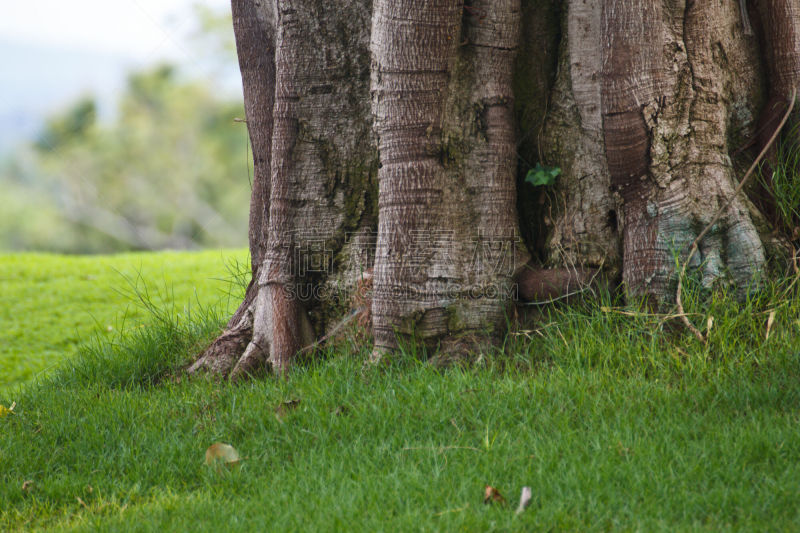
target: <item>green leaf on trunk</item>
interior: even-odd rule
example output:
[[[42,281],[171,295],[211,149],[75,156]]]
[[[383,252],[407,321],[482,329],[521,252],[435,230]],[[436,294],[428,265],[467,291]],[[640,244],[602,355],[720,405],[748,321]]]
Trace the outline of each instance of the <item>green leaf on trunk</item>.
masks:
[[[559,167],[542,166],[539,162],[535,167],[529,170],[524,181],[534,186],[549,186],[554,184],[561,171]]]

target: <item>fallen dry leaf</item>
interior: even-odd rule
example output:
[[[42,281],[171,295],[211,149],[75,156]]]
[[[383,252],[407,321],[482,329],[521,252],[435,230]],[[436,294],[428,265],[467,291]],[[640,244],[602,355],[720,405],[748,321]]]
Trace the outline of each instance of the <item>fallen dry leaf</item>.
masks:
[[[241,459],[236,449],[231,446],[231,445],[223,443],[214,443],[205,451],[205,464],[208,465],[223,463],[227,466],[234,466],[240,463]]]
[[[24,481],[21,487],[21,491],[25,492],[29,491],[34,483],[33,480],[28,480]]]
[[[766,329],[765,340],[768,340],[770,335],[771,330],[774,323],[776,313],[775,310],[771,310],[769,314],[767,322]]]
[[[496,502],[503,504],[507,503],[505,499],[501,494],[498,489],[489,485],[486,485],[484,495],[484,504]]]
[[[2,418],[10,414],[14,414],[14,408],[16,407],[16,403],[12,401],[12,404],[7,408],[4,406],[0,404],[0,418]]]
[[[289,411],[296,409],[299,405],[300,401],[299,399],[294,399],[285,401],[278,405],[275,409],[275,414],[279,421],[281,421],[287,415]]]
[[[530,504],[532,497],[532,489],[528,486],[524,486],[522,489],[520,498],[519,505],[516,511],[516,515],[522,513]]]

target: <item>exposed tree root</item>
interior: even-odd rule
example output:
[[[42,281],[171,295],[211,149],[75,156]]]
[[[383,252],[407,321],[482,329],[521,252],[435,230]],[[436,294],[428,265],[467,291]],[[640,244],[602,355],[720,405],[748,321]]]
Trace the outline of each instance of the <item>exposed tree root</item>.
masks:
[[[686,315],[682,302],[682,281],[687,267],[693,256],[698,250],[701,241],[732,204],[736,197],[742,190],[758,165],[774,143],[789,118],[794,107],[798,89],[794,87],[786,113],[772,135],[748,170],[743,178],[726,203],[719,209],[711,220],[695,239],[692,243],[689,254],[684,262],[678,277],[678,282],[676,294],[676,299],[678,314],[682,322],[693,334],[699,340],[705,344],[707,337],[691,323]]]
[[[187,370],[188,375],[204,371],[226,377],[228,376],[252,339],[252,315],[245,312],[239,321],[228,326],[195,361]]]
[[[600,269],[580,267],[545,269],[535,267],[530,262],[516,274],[515,280],[518,300],[527,304],[546,303],[581,293],[592,287],[599,279]]]

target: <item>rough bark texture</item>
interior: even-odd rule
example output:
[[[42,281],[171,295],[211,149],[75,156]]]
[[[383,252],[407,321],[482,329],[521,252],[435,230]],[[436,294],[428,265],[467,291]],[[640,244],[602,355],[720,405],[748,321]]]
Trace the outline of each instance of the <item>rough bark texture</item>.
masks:
[[[518,41],[520,8],[518,1],[475,1],[464,7],[460,1],[376,0],[374,9],[372,35],[373,66],[372,71],[373,107],[380,154],[379,229],[374,274],[373,327],[376,355],[399,344],[397,336],[412,335],[429,343],[442,340],[452,347],[466,345],[456,339],[470,337],[490,338],[499,332],[505,306],[510,300],[516,241],[515,146],[513,114],[512,68]]]
[[[189,370],[207,369],[223,375],[253,373],[266,366],[281,373],[295,353],[329,328],[336,318],[351,307],[354,288],[372,261],[377,220],[377,155],[369,104],[369,23],[372,3],[367,0],[340,1],[335,4],[318,0],[267,2],[237,0],[233,3],[236,39],[242,67],[248,124],[251,134],[256,171],[251,207],[251,248],[254,281],[247,290],[245,301],[222,334]],[[253,11],[257,14],[260,31],[253,31]],[[273,71],[274,83],[265,82]]]
[[[274,12],[270,9],[257,9],[255,3],[249,0],[232,0],[231,7],[239,64],[242,80],[247,127],[253,156],[254,172],[249,214],[249,242],[252,276],[243,301],[228,322],[225,331],[217,338],[192,367],[191,372],[201,367],[216,373],[227,374],[237,361],[252,337],[252,306],[258,291],[258,271],[266,252],[269,219],[271,155],[275,85],[274,40]]]
[[[745,73],[743,58],[748,57],[737,3],[683,2],[653,6],[651,2],[617,0],[606,3],[603,16],[603,34],[610,37],[604,50],[603,111],[605,142],[611,181],[623,200],[624,212],[623,253],[624,257],[623,278],[629,292],[669,301],[676,257],[685,257],[691,242],[732,195],[736,182],[729,153],[728,130],[734,100],[732,78]],[[727,274],[740,287],[747,287],[759,274],[765,262],[764,249],[751,217],[749,203],[740,197],[730,207],[701,244],[694,265],[701,270],[705,286]]]
[[[545,267],[603,267],[612,274],[620,271],[622,261],[617,224],[617,203],[611,193],[608,170],[603,145],[601,108],[602,52],[602,2],[571,1],[564,6],[562,39],[556,84],[552,92],[544,139],[544,158],[546,162],[562,169],[562,174],[556,187],[544,222],[549,231],[543,258]]]
[[[520,48],[514,66],[514,81],[515,111],[517,130],[517,166],[518,210],[520,214],[520,233],[528,249],[537,260],[541,260],[547,236],[547,225],[552,215],[547,204],[547,196],[544,189],[524,184],[524,175],[539,162],[549,162],[543,153],[545,121],[552,111],[551,93],[556,80],[561,34],[561,0],[538,1],[522,0]]]
[[[371,306],[376,357],[412,335],[449,353],[470,350],[501,335],[515,281],[523,300],[561,297],[600,277],[621,277],[630,293],[662,302],[672,299],[676,261],[686,257],[689,245],[730,197],[759,140],[770,136],[800,73],[800,7],[797,0],[721,1],[679,0],[433,0],[357,0],[233,1],[234,21],[256,170],[251,208],[250,242],[254,276],[243,303],[222,334],[192,368],[244,375],[267,365],[282,373],[300,348],[329,331],[346,311]],[[772,243],[771,227],[749,199],[738,197],[700,244],[692,262],[706,285],[728,278],[744,288],[762,272]],[[534,190],[521,179],[537,161],[563,169],[556,187]],[[374,285],[373,298],[352,290]],[[534,260],[517,238],[519,226]],[[524,213],[517,221],[517,187]]]
[[[562,167],[563,173],[549,206],[552,213],[545,264],[550,267],[603,267],[610,276],[622,270],[624,283],[631,294],[652,296],[656,301],[670,301],[674,291],[675,258],[687,256],[688,246],[732,193],[741,164],[752,156],[740,149],[755,133],[763,80],[756,39],[745,35],[738,2],[611,0],[604,2],[570,0],[565,3],[559,69],[543,143],[546,162]],[[768,228],[757,209],[744,197],[738,198],[702,244],[692,264],[700,269],[706,285],[726,276],[745,288],[763,269]]]

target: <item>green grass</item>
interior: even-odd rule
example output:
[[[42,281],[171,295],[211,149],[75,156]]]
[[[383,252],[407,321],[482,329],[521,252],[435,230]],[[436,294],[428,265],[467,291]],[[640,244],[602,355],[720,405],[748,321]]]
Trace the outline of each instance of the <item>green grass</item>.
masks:
[[[772,173],[770,179],[765,176],[763,166],[759,171],[759,179],[771,196],[775,204],[775,208],[782,230],[791,238],[796,241],[800,238],[800,231],[797,227],[800,222],[800,189],[797,185],[797,174],[800,168],[800,123],[796,123],[788,127],[777,147],[776,159],[770,167]]]
[[[201,302],[207,305],[225,298],[226,284],[213,278],[226,277],[225,261],[245,261],[245,251],[210,251],[190,254],[169,252],[145,254],[124,254],[109,256],[64,256],[45,254],[0,254],[0,391],[21,383],[46,370],[53,368],[65,358],[73,354],[82,339],[87,339],[97,332],[108,335],[123,326],[140,326],[149,315],[142,308],[132,304],[128,280],[134,284],[141,279],[149,280],[152,300],[159,306],[176,305],[180,307]]]
[[[710,313],[716,318],[706,346],[658,317],[627,314],[606,297],[572,307],[556,305],[546,308],[528,329],[509,337],[504,351],[486,355],[475,366],[438,370],[413,358],[411,348],[385,368],[362,368],[368,348],[343,341],[293,371],[287,380],[267,379],[235,385],[208,379],[176,379],[175,368],[220,326],[219,307],[155,309],[147,328],[133,328],[107,342],[95,342],[48,377],[15,393],[16,413],[0,420],[0,530],[31,529],[123,531],[359,531],[702,530],[797,530],[800,526],[800,300],[797,289],[775,286],[752,292],[748,301],[737,302],[720,293],[700,295],[689,286],[685,302],[698,324]],[[205,449],[214,442],[231,443],[244,458],[240,468],[218,471],[203,464]],[[484,485],[497,486],[510,504],[482,505]],[[532,505],[521,515],[513,513],[523,485],[533,487]],[[764,340],[769,312],[776,312],[769,340]],[[13,399],[0,394],[3,406]]]

